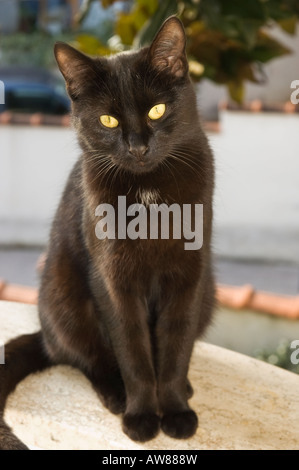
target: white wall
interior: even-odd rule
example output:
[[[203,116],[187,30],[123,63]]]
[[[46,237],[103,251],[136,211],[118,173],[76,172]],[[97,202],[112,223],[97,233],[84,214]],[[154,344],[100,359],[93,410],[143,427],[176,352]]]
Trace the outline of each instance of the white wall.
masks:
[[[260,113],[250,113],[221,111],[221,133],[210,135],[211,144],[215,153],[217,176],[215,199],[215,226],[214,247],[216,252],[222,256],[294,261],[299,261],[299,158],[298,145],[299,115]],[[66,128],[0,126],[0,243],[44,244],[47,240],[50,223],[69,172],[79,153],[78,147],[72,131]]]
[[[215,200],[215,251],[224,256],[295,261],[299,262],[299,156],[298,147],[299,115],[276,113],[252,113],[223,111],[221,115],[221,132],[210,137],[216,158],[217,178]]]
[[[59,200],[60,195],[70,169],[79,153],[75,139],[71,130],[57,127],[0,126],[0,243],[42,244],[46,242],[50,223]]]

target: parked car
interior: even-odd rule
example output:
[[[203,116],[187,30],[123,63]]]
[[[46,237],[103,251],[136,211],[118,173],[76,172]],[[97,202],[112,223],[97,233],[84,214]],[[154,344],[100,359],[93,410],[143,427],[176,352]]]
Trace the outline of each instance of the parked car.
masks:
[[[0,113],[8,110],[11,111],[25,113],[34,113],[39,112],[54,115],[63,115],[69,113],[70,109],[70,101],[65,90],[64,82],[53,73],[47,70],[38,68],[16,67],[0,67],[0,79],[4,85],[4,91],[5,103],[0,105]]]

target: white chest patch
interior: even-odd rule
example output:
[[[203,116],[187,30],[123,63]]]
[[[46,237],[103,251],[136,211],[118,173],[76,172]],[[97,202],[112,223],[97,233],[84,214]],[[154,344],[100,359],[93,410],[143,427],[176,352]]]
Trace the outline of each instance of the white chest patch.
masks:
[[[152,204],[159,204],[161,201],[160,194],[158,190],[154,189],[147,189],[139,188],[136,193],[136,202],[137,202],[145,206],[145,207],[149,207],[151,203]]]

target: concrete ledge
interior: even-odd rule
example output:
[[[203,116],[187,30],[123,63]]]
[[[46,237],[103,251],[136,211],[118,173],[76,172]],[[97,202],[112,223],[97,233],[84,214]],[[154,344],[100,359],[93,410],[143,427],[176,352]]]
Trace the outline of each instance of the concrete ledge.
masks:
[[[189,376],[196,392],[190,402],[192,407],[197,411],[199,418],[199,427],[195,436],[189,440],[181,441],[169,438],[161,432],[157,438],[145,444],[134,443],[122,433],[119,418],[112,415],[101,405],[88,382],[79,372],[68,367],[55,367],[43,373],[30,376],[19,385],[8,401],[6,419],[20,438],[28,445],[51,450],[68,449],[72,450],[93,449],[117,450],[132,449],[171,450],[200,449],[299,449],[299,411],[298,402],[299,376],[239,354],[211,345],[198,342],[194,351]],[[8,302],[0,302],[0,314],[1,342],[20,334],[38,330],[36,307]]]

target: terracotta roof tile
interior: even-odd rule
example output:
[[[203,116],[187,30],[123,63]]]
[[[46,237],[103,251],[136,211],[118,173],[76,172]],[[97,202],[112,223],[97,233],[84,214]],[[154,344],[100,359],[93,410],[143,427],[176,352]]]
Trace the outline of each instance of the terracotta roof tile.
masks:
[[[251,285],[246,285],[239,287],[228,286],[218,285],[217,288],[217,299],[220,304],[226,306],[231,307],[237,309],[241,309],[246,307],[249,303],[254,293],[254,291]]]
[[[71,123],[71,118],[70,113],[62,116],[50,115],[39,113],[28,114],[22,113],[17,113],[6,111],[0,114],[0,125],[18,125],[41,126],[58,126],[69,127]],[[220,132],[220,126],[219,122],[215,121],[204,121],[204,127],[207,132]]]
[[[217,298],[220,304],[226,307],[238,309],[248,309],[262,312],[274,315],[291,319],[299,319],[299,296],[283,296],[261,291],[255,291],[252,286],[248,285],[238,287],[218,285],[217,290]]]
[[[28,114],[22,113],[17,113],[9,111],[6,111],[0,114],[0,125],[4,125],[13,124],[17,125],[50,126],[62,126],[66,127],[70,126],[71,119],[69,114],[64,115],[62,116],[50,115],[39,113]],[[237,111],[249,111],[255,113],[264,112],[297,113],[299,113],[299,104],[295,105],[288,101],[284,103],[270,103],[272,104],[265,103],[260,100],[254,100],[240,105],[236,103],[224,101],[219,103],[219,109]],[[220,132],[220,126],[219,122],[204,121],[205,130],[209,132]]]
[[[299,319],[299,296],[292,297],[275,295],[275,294],[259,291],[254,291],[253,287],[249,285],[245,285],[240,287],[217,285],[217,299],[220,305],[239,310],[246,309],[258,311],[291,319]],[[5,283],[3,280],[0,280],[0,300],[12,301],[33,304],[37,304],[38,294],[38,290],[34,288],[10,284]],[[40,270],[44,260],[41,260]]]
[[[6,283],[2,280],[0,280],[0,300],[20,302],[30,304],[36,304],[38,297],[38,290],[34,288],[16,285]]]
[[[20,125],[43,126],[59,126],[68,127],[70,124],[70,115],[57,116],[55,115],[50,115],[39,113],[28,114],[22,113],[17,113],[6,111],[0,114],[0,125]]]
[[[242,111],[253,112],[257,113],[261,112],[278,113],[299,113],[299,104],[295,105],[290,101],[282,103],[281,102],[275,103],[266,103],[259,100],[252,100],[254,101],[247,102],[241,105],[231,102],[224,101],[219,104],[219,110]]]
[[[12,116],[13,116],[11,112],[10,111],[6,111],[0,114],[0,124],[10,124],[12,120]]]
[[[220,122],[218,121],[203,121],[203,125],[204,129],[206,132],[219,133],[221,130]]]

